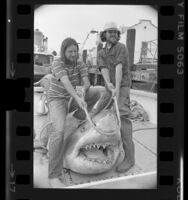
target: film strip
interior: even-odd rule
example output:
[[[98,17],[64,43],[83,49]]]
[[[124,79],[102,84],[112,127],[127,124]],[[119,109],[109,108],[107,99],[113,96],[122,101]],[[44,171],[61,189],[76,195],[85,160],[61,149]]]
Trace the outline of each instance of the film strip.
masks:
[[[99,195],[93,190],[78,190],[74,193],[70,190],[54,190],[46,189],[42,191],[37,189],[33,188],[33,95],[33,31],[34,5],[44,3],[37,1],[28,2],[24,1],[9,1],[7,5],[7,11],[8,15],[7,20],[7,43],[8,51],[6,84],[8,85],[9,93],[13,90],[18,91],[18,95],[14,96],[7,93],[8,99],[5,105],[7,126],[6,149],[8,154],[6,160],[6,199],[27,200],[46,198],[46,199],[61,198],[68,195],[71,198],[76,198],[78,194],[83,195],[87,192],[95,198]],[[184,126],[183,118],[184,108],[184,45],[185,38],[184,29],[184,0],[176,1],[148,1],[138,2],[144,5],[157,5],[158,7],[158,80],[158,124],[157,155],[157,189],[147,190],[116,190],[103,191],[107,196],[128,195],[128,198],[136,199],[140,198],[149,199],[166,200],[183,199],[183,164],[184,154],[183,150]],[[137,4],[137,1],[131,1],[126,4]],[[45,4],[50,3],[56,4],[54,2],[49,2],[45,1]],[[96,191],[102,194],[102,191]]]

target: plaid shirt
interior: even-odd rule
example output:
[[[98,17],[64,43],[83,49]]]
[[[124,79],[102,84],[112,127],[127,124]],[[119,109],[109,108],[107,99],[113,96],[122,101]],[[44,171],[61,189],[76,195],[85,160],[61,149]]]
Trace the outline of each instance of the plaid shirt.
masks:
[[[88,72],[87,68],[83,63],[79,62],[78,61],[77,65],[70,65],[63,63],[59,58],[52,63],[52,73],[53,77],[51,79],[51,83],[49,88],[48,97],[51,98],[70,98],[70,95],[65,88],[63,84],[60,80],[63,76],[68,76],[69,80],[74,88],[76,88],[76,86],[81,85],[81,79],[86,76],[88,76]]]
[[[105,68],[106,68],[109,70],[110,78],[111,82],[115,85],[115,77],[116,71],[116,67],[120,62],[122,65],[122,70],[123,74],[122,76],[121,87],[130,87],[131,85],[131,79],[129,67],[129,60],[128,51],[127,47],[123,44],[119,42],[118,42],[114,45],[109,49],[108,49],[106,45],[104,48],[99,51],[97,58],[97,62],[100,69]]]

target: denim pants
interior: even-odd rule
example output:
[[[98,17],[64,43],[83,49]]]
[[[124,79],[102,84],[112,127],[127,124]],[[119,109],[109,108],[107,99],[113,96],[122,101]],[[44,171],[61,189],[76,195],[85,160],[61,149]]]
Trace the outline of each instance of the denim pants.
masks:
[[[52,122],[52,128],[53,130],[50,135],[49,140],[49,160],[48,177],[51,178],[59,177],[63,168],[64,150],[64,129],[65,121],[68,111],[68,100],[64,99],[60,99],[54,98],[54,100],[52,99],[49,103],[49,112],[50,118]],[[99,100],[100,96],[100,92],[94,89],[87,91],[85,98],[88,107],[88,111],[90,111],[97,101]],[[82,120],[85,119],[85,115],[84,111],[80,108],[79,107],[74,99],[72,100],[70,107],[69,112],[71,112],[77,109],[77,110],[74,115],[76,117]]]

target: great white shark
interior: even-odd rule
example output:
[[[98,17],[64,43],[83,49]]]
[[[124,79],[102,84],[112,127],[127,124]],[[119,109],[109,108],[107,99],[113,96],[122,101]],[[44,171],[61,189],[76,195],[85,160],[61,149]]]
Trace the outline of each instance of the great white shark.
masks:
[[[119,130],[117,118],[113,110],[103,110],[92,119],[96,126],[97,130],[87,121],[83,124],[71,132],[65,131],[65,140],[64,167],[78,173],[85,174],[94,174],[106,172],[122,161],[124,154],[120,132]],[[67,120],[67,126],[66,130],[69,130],[68,123],[76,120]],[[101,131],[99,133],[97,129],[98,129]]]
[[[120,128],[118,122],[118,118],[115,111],[113,107],[111,108],[105,109],[100,112],[92,118],[92,120],[96,127],[91,126],[90,122],[86,121],[80,125],[80,121],[74,117],[73,113],[68,114],[65,124],[64,141],[64,157],[63,166],[68,169],[81,174],[95,174],[107,172],[122,162],[124,158],[126,152],[124,152],[122,144],[122,140],[120,132]],[[43,79],[44,81],[40,81],[40,85],[45,88],[45,84],[49,84],[47,79]],[[48,131],[41,137],[47,137],[50,135],[50,131]],[[101,94],[105,91],[104,87],[99,87]],[[90,87],[91,90],[96,87]],[[131,126],[129,122],[126,125]],[[127,130],[131,130],[129,126]],[[52,130],[51,128],[47,130]]]
[[[96,129],[91,125],[89,121],[86,121],[80,125],[80,120],[74,117],[74,111],[68,114],[65,121],[64,144],[61,148],[64,148],[64,161],[63,166],[68,169],[81,174],[95,174],[102,173],[106,172],[119,164],[124,159],[125,153],[123,149],[121,136],[117,117],[114,109],[105,109],[92,118],[93,123],[95,124]],[[47,122],[47,127],[45,131],[43,131],[40,137],[41,139],[49,142],[51,132],[53,129]]]

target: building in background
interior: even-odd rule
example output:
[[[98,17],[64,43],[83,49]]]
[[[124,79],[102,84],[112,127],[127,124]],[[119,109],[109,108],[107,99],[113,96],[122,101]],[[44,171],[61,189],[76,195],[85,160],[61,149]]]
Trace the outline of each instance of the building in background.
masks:
[[[129,53],[130,68],[131,72],[132,82],[132,88],[154,91],[156,91],[157,81],[157,71],[158,49],[157,39],[158,37],[158,30],[156,26],[152,24],[151,20],[141,19],[138,23],[132,26],[127,27],[123,25],[119,27],[121,32],[120,42],[126,45],[128,49]],[[98,32],[98,36],[96,41],[96,45],[92,48],[87,50],[86,63],[88,67],[91,81],[94,85],[98,83],[99,85],[103,85],[102,79],[98,70],[97,63],[97,54],[100,45],[100,49],[105,44],[100,41],[100,37]]]
[[[93,47],[93,48],[88,50],[88,54],[86,63],[90,64],[91,65],[96,66],[97,64],[97,47]]]
[[[156,63],[157,61],[158,53],[157,42],[158,36],[158,32],[157,28],[154,24],[153,25],[151,20],[141,19],[137,24],[128,27],[123,25],[119,27],[121,32],[121,37],[120,42],[124,43],[128,48],[129,52],[130,66],[141,63]],[[87,62],[92,64],[93,65],[97,65],[97,60],[96,62],[98,45],[101,43],[100,38],[100,34],[98,33],[97,35],[96,46],[90,49],[88,49]]]
[[[35,29],[34,32],[34,52],[47,52],[48,50],[48,37],[45,37],[43,33],[38,29]]]
[[[48,52],[48,38],[44,36],[42,32],[37,29],[35,29],[34,32],[34,82],[36,82],[40,80],[41,78],[47,74],[51,73],[51,65],[54,59],[54,55]],[[57,56],[57,53],[56,54]]]
[[[157,28],[154,24],[153,25],[151,20],[141,19],[138,23],[134,25],[129,27],[123,26],[120,27],[121,33],[121,37],[120,41],[128,46],[129,52],[131,59],[131,65],[139,63],[156,62],[157,60],[157,46],[158,32]]]
[[[134,25],[129,27],[123,26],[120,27],[121,33],[121,37],[120,42],[124,43],[127,46],[129,53],[130,66],[132,79],[132,88],[139,89],[148,90],[156,92],[157,84],[157,72],[158,50],[158,46],[157,42],[158,36],[158,31],[157,27],[153,24],[152,24],[151,20],[141,19],[138,23]]]

